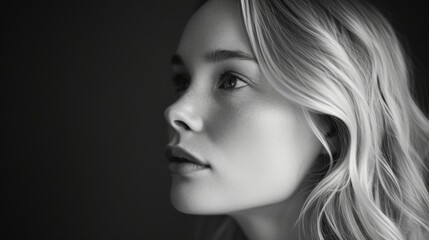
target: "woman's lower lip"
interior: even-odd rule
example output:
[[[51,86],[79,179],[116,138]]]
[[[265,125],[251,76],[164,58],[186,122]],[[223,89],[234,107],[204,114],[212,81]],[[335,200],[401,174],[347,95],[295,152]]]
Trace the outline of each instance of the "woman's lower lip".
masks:
[[[210,168],[207,166],[205,166],[189,162],[170,162],[168,166],[168,168],[171,174],[180,175],[185,175],[199,171],[200,171]]]

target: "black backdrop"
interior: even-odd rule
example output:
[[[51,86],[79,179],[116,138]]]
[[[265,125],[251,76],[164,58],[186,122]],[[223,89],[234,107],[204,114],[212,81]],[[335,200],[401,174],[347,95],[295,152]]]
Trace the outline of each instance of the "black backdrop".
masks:
[[[2,178],[2,233],[12,239],[190,239],[196,217],[181,214],[173,209],[169,201],[170,179],[163,154],[163,148],[167,142],[163,110],[172,101],[169,77],[169,60],[177,45],[182,30],[198,0],[167,1],[67,2],[3,2],[1,7],[2,27],[2,78],[1,82],[2,120],[1,140]],[[428,79],[428,18],[423,4],[418,1],[378,1],[376,3],[387,14],[406,41],[416,64],[417,96],[427,113],[429,88]]]

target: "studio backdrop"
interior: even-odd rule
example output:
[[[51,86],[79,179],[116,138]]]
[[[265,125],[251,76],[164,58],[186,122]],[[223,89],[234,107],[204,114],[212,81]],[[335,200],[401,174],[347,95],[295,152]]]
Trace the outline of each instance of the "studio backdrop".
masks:
[[[183,0],[179,1],[56,1],[47,2],[31,1],[27,3],[20,1],[2,2],[2,78],[1,82],[2,116],[1,146],[2,172],[2,229],[3,239],[190,239],[198,217],[181,214],[172,207],[169,200],[170,178],[163,150],[168,141],[163,111],[173,100],[173,86],[170,79],[170,57],[174,53],[187,20],[192,14],[200,0]],[[429,77],[429,35],[427,11],[422,1],[404,1],[372,0],[389,18],[408,48],[415,67],[415,94],[422,108],[428,113]]]

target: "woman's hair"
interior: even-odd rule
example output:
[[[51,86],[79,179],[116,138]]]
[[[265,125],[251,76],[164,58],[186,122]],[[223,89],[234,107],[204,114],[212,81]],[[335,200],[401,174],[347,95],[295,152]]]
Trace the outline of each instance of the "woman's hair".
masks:
[[[311,189],[298,220],[310,239],[380,239],[391,240],[422,239],[429,231],[429,196],[425,181],[429,143],[429,122],[417,105],[411,94],[410,65],[396,34],[387,20],[372,5],[352,0],[241,0],[242,17],[254,54],[265,77],[283,96],[300,107],[311,128],[324,147],[327,161],[323,173]],[[206,229],[211,231],[209,239],[233,239],[245,238],[235,221],[227,216],[216,216]],[[326,137],[326,128],[331,129],[331,133]]]

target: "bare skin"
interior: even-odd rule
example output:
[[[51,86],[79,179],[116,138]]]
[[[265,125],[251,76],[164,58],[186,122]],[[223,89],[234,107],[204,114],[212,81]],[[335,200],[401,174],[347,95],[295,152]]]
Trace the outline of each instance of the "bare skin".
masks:
[[[306,174],[321,151],[321,144],[302,118],[299,108],[290,103],[274,89],[264,77],[251,49],[240,15],[239,2],[234,0],[211,0],[199,9],[187,24],[174,58],[172,67],[173,79],[180,90],[176,101],[165,110],[165,117],[169,125],[170,145],[178,145],[188,150],[202,160],[210,164],[210,168],[187,175],[172,175],[171,201],[175,208],[182,212],[192,214],[227,214],[237,220],[250,240],[298,239],[299,231],[294,225],[306,196],[300,193]]]

